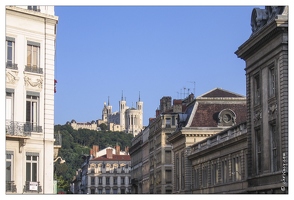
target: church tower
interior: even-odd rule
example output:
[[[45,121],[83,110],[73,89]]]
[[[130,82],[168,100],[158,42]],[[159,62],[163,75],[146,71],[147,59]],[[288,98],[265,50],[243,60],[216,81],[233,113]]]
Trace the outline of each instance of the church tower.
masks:
[[[126,104],[126,100],[123,100],[123,92],[122,94],[121,101],[119,101],[119,110],[120,120],[120,124],[122,131],[124,131],[126,126],[125,112],[127,108]]]
[[[106,122],[108,121],[108,118],[109,116],[112,112],[112,106],[110,106],[109,100],[109,96],[108,99],[108,104],[107,106],[105,101],[104,103],[104,107],[102,111],[102,120]]]
[[[138,122],[139,120],[138,127],[141,127],[142,129],[143,125],[143,102],[141,100],[140,95],[140,91],[139,94],[139,100],[136,104],[136,105],[138,112],[139,118]]]

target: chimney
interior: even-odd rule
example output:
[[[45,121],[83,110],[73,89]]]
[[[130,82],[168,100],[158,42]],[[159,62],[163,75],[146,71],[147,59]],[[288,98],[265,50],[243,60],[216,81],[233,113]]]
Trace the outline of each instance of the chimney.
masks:
[[[160,115],[160,110],[157,109],[156,112],[156,117]]]
[[[90,149],[90,156],[94,155],[93,154],[93,149]]]
[[[108,159],[112,159],[113,157],[112,153],[112,149],[106,149],[106,156]]]
[[[120,155],[120,146],[118,145],[116,145],[116,155]]]
[[[129,147],[127,146],[126,145],[125,150],[126,155],[130,154],[129,153]]]

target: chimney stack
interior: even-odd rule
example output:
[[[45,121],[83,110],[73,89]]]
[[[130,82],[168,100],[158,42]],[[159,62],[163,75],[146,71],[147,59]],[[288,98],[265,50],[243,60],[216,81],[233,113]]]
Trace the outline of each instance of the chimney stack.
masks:
[[[116,155],[120,155],[120,146],[118,145],[116,145]]]
[[[112,159],[113,157],[112,153],[112,149],[106,149],[106,156],[108,159]]]

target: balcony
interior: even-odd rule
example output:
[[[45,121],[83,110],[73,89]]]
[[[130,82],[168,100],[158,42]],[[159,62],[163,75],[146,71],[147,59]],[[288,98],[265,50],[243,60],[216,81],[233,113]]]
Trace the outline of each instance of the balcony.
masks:
[[[14,181],[6,181],[6,192],[16,193],[17,192],[16,185],[15,186]]]
[[[6,127],[5,125],[6,131],[6,135],[11,136],[26,137],[30,137],[32,129],[31,130],[30,124],[24,123],[25,122],[10,121],[6,121]]]
[[[11,69],[18,70],[18,68],[17,64],[9,62],[6,62],[6,67],[7,69]]]
[[[43,74],[43,68],[40,68],[36,66],[25,66],[25,71],[30,72],[36,73]]]
[[[24,186],[23,191],[25,193],[38,193],[42,192],[42,185],[41,187],[40,182],[34,182],[26,181]]]

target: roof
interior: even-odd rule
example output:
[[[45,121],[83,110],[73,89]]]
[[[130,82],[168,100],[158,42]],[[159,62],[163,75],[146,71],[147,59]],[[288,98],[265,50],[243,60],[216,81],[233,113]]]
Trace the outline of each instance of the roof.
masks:
[[[105,155],[95,158],[89,161],[131,161],[131,159],[130,155],[118,155],[114,154],[113,153],[112,158],[107,158],[106,153]]]
[[[219,88],[214,88],[214,89],[207,92],[200,96],[198,97],[213,97],[211,98],[218,97],[242,97],[244,98],[245,96],[235,93]]]

